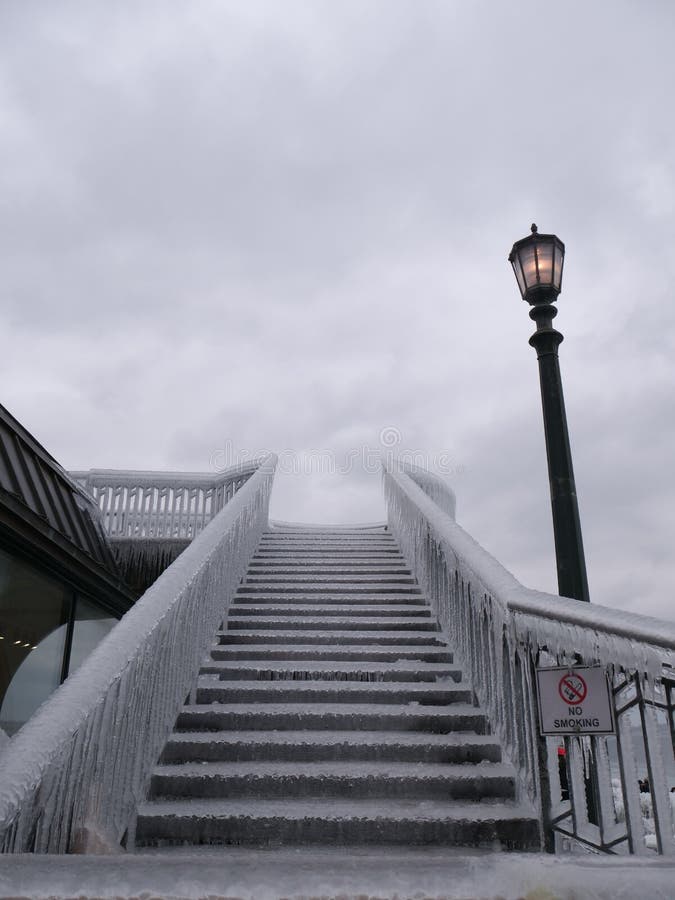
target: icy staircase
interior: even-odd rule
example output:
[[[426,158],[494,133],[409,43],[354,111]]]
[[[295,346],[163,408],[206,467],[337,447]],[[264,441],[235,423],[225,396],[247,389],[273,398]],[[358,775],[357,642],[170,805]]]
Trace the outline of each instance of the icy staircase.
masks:
[[[459,669],[423,595],[392,536],[385,530],[275,530],[265,533],[201,672],[193,702],[183,708],[152,777],[148,799],[138,810],[136,847],[172,844],[220,844],[262,846],[317,844],[427,844],[539,849],[539,824],[531,808],[516,801],[515,770],[501,760],[501,750]]]

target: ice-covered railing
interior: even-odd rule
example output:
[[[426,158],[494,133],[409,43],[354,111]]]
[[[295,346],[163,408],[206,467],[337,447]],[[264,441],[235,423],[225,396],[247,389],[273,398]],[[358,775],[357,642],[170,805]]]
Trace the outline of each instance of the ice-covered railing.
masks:
[[[675,760],[673,754],[675,630],[674,624],[531,590],[522,585],[462,529],[395,460],[383,460],[388,521],[458,653],[496,734],[519,772],[521,788],[540,812],[548,849],[581,843],[592,849],[618,853],[675,853],[670,789],[675,786]],[[603,665],[612,688],[617,737],[540,738],[538,729],[534,675],[536,666],[571,665]]]
[[[422,467],[400,459],[396,460],[392,459],[389,465],[395,465],[396,469],[408,475],[413,482],[444,512],[454,520],[456,513],[456,499],[455,494],[446,481],[434,473]]]
[[[103,834],[111,844],[124,843],[151,770],[196,677],[201,659],[223,616],[268,521],[268,504],[277,457],[270,456],[260,465],[234,497],[144,595],[83,663],[0,752],[0,851],[65,853],[78,845],[84,835]]]
[[[103,525],[109,536],[117,538],[154,538],[190,540],[195,537],[247,481],[258,468],[261,460],[254,460],[227,469],[217,475],[200,473],[182,473],[114,470],[98,470],[71,472],[71,477],[93,496],[101,512]]]
[[[247,481],[259,465],[258,459],[226,469],[217,475],[210,474],[112,470],[94,470],[70,474],[92,498],[100,513],[100,520],[109,538],[109,543],[124,581],[137,596],[150,586]]]

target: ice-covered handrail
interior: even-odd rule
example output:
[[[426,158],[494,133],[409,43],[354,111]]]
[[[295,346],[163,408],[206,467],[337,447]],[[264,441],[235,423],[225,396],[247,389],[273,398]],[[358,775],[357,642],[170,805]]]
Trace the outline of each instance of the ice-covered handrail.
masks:
[[[77,670],[13,738],[0,755],[0,851],[67,853],[87,831],[103,833],[115,844],[123,841],[154,764],[195,678],[202,657],[236,589],[268,521],[268,507],[276,460],[272,455],[262,462],[233,498],[169,568],[157,580]]]
[[[417,486],[444,512],[454,520],[456,515],[456,498],[455,494],[446,481],[436,474],[422,467],[398,458],[391,460],[391,465],[408,475]]]
[[[517,768],[529,797],[540,807],[548,823],[586,843],[606,850],[627,842],[633,852],[643,852],[650,841],[640,814],[639,780],[629,748],[639,710],[654,809],[654,847],[664,853],[675,852],[667,770],[675,774],[671,745],[664,762],[659,731],[663,709],[671,713],[672,670],[675,665],[675,626],[671,623],[531,590],[523,586],[426,494],[402,467],[385,459],[383,464],[389,526],[398,539],[471,678],[479,699]],[[618,728],[618,748],[611,751],[621,771],[611,772],[606,739],[567,739],[570,776],[577,786],[565,806],[558,768],[556,740],[539,738],[533,677],[535,664],[573,664],[603,665],[613,686]],[[591,752],[603,761],[593,769],[603,788],[596,804],[587,802],[588,756]],[[617,803],[608,801],[608,784],[619,780],[622,794]],[[624,824],[617,819],[617,808],[623,803]]]
[[[655,618],[592,604],[583,604],[575,600],[525,587],[506,569],[453,520],[448,522],[443,509],[434,509],[435,501],[418,495],[414,498],[433,531],[448,540],[457,557],[478,575],[483,585],[507,611],[539,617],[544,620],[539,628],[547,629],[547,620],[555,624],[545,638],[548,645],[555,641],[561,625],[577,628],[591,629],[601,634],[625,638],[632,642],[638,641],[665,651],[657,654],[660,662],[675,665],[675,624]],[[414,489],[409,486],[408,490],[414,494]]]
[[[218,474],[120,470],[95,470],[71,472],[71,476],[95,501],[100,511],[103,525],[109,536],[115,538],[193,539],[223,507],[259,467],[261,460],[253,460],[227,468]]]

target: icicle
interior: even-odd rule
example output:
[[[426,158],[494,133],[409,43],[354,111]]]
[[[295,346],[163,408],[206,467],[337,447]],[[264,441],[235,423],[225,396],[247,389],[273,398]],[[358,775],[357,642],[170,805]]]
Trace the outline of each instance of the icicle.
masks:
[[[152,768],[198,671],[199,663],[231,599],[268,522],[268,508],[276,458],[270,457],[131,609],[77,670],[49,699],[3,749],[0,770],[0,844],[6,852],[67,852],[78,833],[93,824],[117,844],[128,826]]]
[[[531,672],[534,665],[603,665],[611,681],[619,671],[645,680],[648,694],[664,700],[663,680],[675,669],[675,628],[672,623],[537,592],[524,587],[454,521],[454,513],[437,500],[438,478],[389,460],[383,460],[383,482],[390,526],[456,650],[456,659],[466,671],[496,734],[510,753],[532,801],[540,803],[538,780],[536,698]],[[588,820],[583,777],[589,778],[595,766],[590,739],[574,744],[577,820],[588,831],[590,842],[598,841],[599,829]],[[666,845],[671,826],[670,801],[663,778],[658,777],[659,843],[663,853],[672,851]],[[626,787],[626,810],[633,853],[645,843],[636,819],[637,787]],[[650,749],[658,737],[652,708],[644,710],[644,732],[652,767],[661,775],[659,748]],[[630,746],[630,735],[625,722],[621,722],[619,756]],[[608,769],[602,756],[599,767],[605,766],[601,805],[607,811]],[[605,811],[601,830],[614,833]],[[635,767],[622,760],[623,772],[633,773]],[[488,666],[492,678],[483,677]]]

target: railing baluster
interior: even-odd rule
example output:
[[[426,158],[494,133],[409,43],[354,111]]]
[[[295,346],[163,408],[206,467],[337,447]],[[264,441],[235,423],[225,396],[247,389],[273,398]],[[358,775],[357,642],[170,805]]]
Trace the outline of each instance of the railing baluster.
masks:
[[[641,809],[639,781],[635,757],[631,727],[630,714],[625,713],[617,717],[617,738],[624,802],[624,806],[631,852],[637,855],[648,855],[649,851],[645,843],[645,835]]]
[[[601,845],[605,847],[618,839],[622,836],[622,828],[617,824],[613,798],[613,791],[606,737],[593,738],[594,748],[594,774],[597,781],[597,794]]]
[[[669,856],[675,855],[675,848],[673,838],[673,830],[672,811],[670,799],[670,789],[666,779],[664,762],[660,744],[660,738],[654,702],[653,686],[640,680],[637,685],[638,694],[640,698],[640,711],[645,740],[646,759],[650,792],[654,818],[657,846],[659,853]]]
[[[74,478],[84,485],[98,503],[101,524],[110,536],[164,540],[190,540],[197,536],[223,507],[245,484],[259,464],[258,460],[246,464],[233,467],[217,476],[143,472],[127,472],[100,470],[72,473]]]

